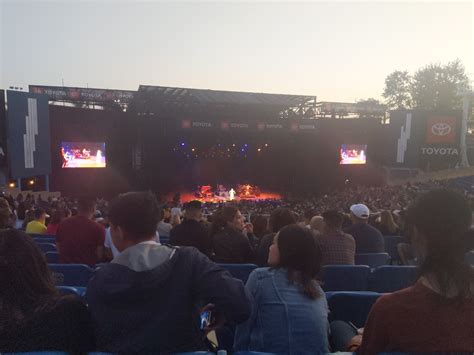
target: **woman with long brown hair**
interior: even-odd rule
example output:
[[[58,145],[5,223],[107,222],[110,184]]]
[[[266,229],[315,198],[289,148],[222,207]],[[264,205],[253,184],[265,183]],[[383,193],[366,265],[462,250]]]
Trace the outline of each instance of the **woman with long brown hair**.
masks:
[[[0,352],[52,351],[85,352],[94,350],[94,339],[90,316],[84,303],[74,296],[61,297],[55,287],[51,272],[48,267],[44,256],[31,237],[20,231],[12,229],[0,230]]]

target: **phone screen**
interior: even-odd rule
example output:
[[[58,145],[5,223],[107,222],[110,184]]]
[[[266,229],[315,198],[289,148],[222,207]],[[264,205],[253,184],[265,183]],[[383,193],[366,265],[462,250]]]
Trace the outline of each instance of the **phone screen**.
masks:
[[[211,321],[211,311],[204,311],[200,316],[200,326],[201,330],[205,329],[206,327],[210,325]]]

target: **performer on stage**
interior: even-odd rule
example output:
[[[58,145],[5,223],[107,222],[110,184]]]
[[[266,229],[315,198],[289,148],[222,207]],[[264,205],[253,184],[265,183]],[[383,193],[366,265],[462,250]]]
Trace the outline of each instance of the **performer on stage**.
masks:
[[[234,200],[235,196],[235,192],[236,193],[234,189],[232,187],[229,192],[229,200]]]

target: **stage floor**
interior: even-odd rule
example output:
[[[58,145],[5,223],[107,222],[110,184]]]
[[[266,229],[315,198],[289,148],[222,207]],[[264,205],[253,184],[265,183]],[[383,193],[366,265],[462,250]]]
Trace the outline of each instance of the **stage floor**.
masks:
[[[230,202],[230,200],[215,196],[211,198],[212,197],[206,198],[197,198],[193,192],[181,192],[181,201],[184,203],[194,200],[198,200],[205,203],[213,203]],[[242,199],[237,197],[232,201],[260,201],[269,200],[282,199],[282,195],[276,193],[262,192],[258,197],[252,198],[248,198]],[[167,195],[168,200],[173,198],[174,194]]]

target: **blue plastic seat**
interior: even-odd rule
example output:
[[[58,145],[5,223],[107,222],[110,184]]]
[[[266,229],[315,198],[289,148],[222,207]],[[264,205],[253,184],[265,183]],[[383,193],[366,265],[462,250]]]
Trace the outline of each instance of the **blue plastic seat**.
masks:
[[[257,265],[253,264],[220,264],[218,265],[222,267],[229,271],[231,275],[235,278],[239,279],[244,283],[246,283],[251,272],[258,267]]]
[[[330,321],[340,320],[353,323],[356,327],[363,327],[365,323],[372,306],[381,295],[380,293],[363,291],[361,292],[330,292],[326,294],[327,299],[330,312],[329,317]]]
[[[48,264],[55,264],[59,263],[59,253],[55,251],[45,252],[46,259]]]
[[[387,265],[390,263],[391,258],[389,254],[387,253],[368,253],[364,254],[356,254],[355,257],[355,264],[358,265],[367,265],[371,268],[375,268],[380,266]]]
[[[323,267],[323,284],[322,286],[325,291],[366,291],[368,287],[368,280],[370,272],[369,266],[363,265],[328,265]]]
[[[48,243],[37,243],[38,246],[44,253],[48,252],[52,252],[52,251],[56,252],[57,250],[56,246],[54,244]]]
[[[404,237],[398,236],[384,236],[385,250],[390,256],[393,262],[399,263],[401,260],[398,251],[397,245],[406,241]]]
[[[168,236],[161,236],[160,234],[159,240],[160,238],[160,243],[163,244],[169,244],[170,242],[170,237]]]
[[[412,286],[416,282],[418,274],[418,268],[415,266],[397,266],[391,265],[389,266],[382,266],[375,269],[372,275],[369,285],[370,292],[371,291],[382,293],[388,293],[397,291]]]
[[[61,286],[86,287],[90,278],[91,278],[93,274],[93,270],[89,266],[81,264],[49,264],[48,266],[52,271],[56,280],[56,285]]]
[[[69,355],[69,353],[68,352],[52,351],[33,351],[31,352],[14,352],[16,353],[8,352],[3,352],[0,354],[5,355]]]
[[[54,237],[47,236],[44,236],[40,237],[34,237],[33,240],[37,243],[48,243],[55,244],[56,242],[56,238]]]
[[[77,288],[68,286],[56,286],[61,295],[73,295],[79,297],[81,297],[81,293],[80,292]]]
[[[280,355],[282,354],[274,353],[263,352],[251,351],[239,351],[237,352],[233,352],[234,355]]]

